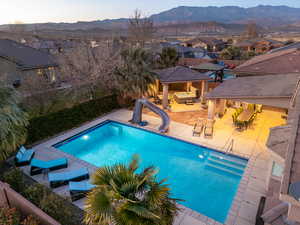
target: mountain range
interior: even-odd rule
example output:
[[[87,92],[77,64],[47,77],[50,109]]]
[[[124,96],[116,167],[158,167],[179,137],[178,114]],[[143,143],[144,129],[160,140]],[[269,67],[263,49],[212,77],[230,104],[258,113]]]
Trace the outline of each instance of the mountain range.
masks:
[[[164,27],[179,24],[201,23],[202,27],[213,22],[219,26],[213,29],[220,31],[233,28],[236,29],[241,28],[240,24],[246,24],[250,21],[255,22],[260,26],[265,28],[286,26],[299,28],[300,18],[300,8],[294,8],[286,6],[275,6],[259,5],[259,6],[248,8],[244,8],[235,6],[215,7],[192,7],[182,6],[175,8],[156,14],[149,16],[155,23],[156,27]],[[126,29],[129,18],[121,18],[119,19],[113,19],[99,20],[87,22],[67,23],[50,23],[28,24],[26,26],[28,30],[77,30],[102,29],[105,31],[110,30]],[[1,25],[0,30],[5,30],[9,29],[9,25]]]

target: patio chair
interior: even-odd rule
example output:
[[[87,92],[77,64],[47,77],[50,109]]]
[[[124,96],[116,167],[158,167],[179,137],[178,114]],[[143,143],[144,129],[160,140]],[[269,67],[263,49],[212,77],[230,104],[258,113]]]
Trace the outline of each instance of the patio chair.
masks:
[[[47,161],[45,161],[37,159],[34,158],[31,162],[30,174],[31,176],[39,174],[46,170],[48,171],[59,170],[57,169],[67,168],[68,164],[68,162],[66,158],[61,158],[53,160]]]
[[[22,146],[17,153],[14,159],[15,163],[16,167],[21,166],[29,165],[35,153],[34,150],[30,149],[28,150],[23,146]]]
[[[193,136],[201,136],[201,134],[203,130],[204,126],[204,122],[206,122],[202,119],[199,119],[194,125],[193,132]]]
[[[204,136],[207,137],[211,137],[213,136],[214,126],[214,122],[212,121],[207,121],[204,129]]]
[[[71,200],[74,201],[78,200],[86,196],[88,192],[92,190],[95,186],[88,181],[82,181],[78,182],[69,182],[69,189],[71,197]]]
[[[80,168],[80,169],[69,171],[57,173],[49,173],[48,178],[50,185],[51,188],[55,188],[69,183],[71,181],[81,181],[89,178],[89,173],[87,168]]]

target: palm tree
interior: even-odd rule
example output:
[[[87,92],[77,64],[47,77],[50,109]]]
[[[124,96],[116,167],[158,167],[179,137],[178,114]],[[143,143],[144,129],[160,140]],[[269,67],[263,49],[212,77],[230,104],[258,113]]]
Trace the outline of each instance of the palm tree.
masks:
[[[159,58],[157,62],[158,64],[159,69],[162,69],[176,66],[177,62],[178,62],[179,58],[178,54],[175,48],[166,47],[168,48],[162,48],[162,53],[159,54]]]
[[[156,77],[152,70],[152,55],[148,52],[141,48],[132,48],[130,49],[126,49],[121,52],[122,61],[122,65],[116,67],[114,74],[118,87],[117,87],[119,91],[123,97],[127,97],[138,98],[143,96],[152,94],[154,90],[153,88],[155,83]]]
[[[5,160],[11,153],[15,151],[17,147],[24,143],[26,139],[26,127],[28,123],[28,119],[27,115],[19,106],[20,98],[18,94],[14,88],[10,87],[0,86],[0,146],[0,160]]]
[[[176,199],[170,198],[170,190],[166,184],[164,184],[165,180],[158,182],[157,183],[155,175],[157,172],[156,168],[152,166],[146,168],[138,174],[139,160],[138,156],[134,155],[132,161],[128,166],[121,164],[109,167],[99,167],[92,177],[92,183],[97,186],[88,194],[85,209],[85,222],[88,224],[111,225],[109,224],[120,225],[171,225],[175,216],[176,216],[178,209],[176,205]]]

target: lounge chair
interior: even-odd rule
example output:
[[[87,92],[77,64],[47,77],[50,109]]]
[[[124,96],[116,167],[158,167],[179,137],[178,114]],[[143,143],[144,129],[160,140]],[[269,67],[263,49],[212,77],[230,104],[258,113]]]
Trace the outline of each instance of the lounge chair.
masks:
[[[207,121],[204,129],[204,136],[207,137],[211,137],[213,136],[214,126],[213,128],[214,122],[212,121]]]
[[[49,173],[48,178],[48,179],[50,183],[50,187],[53,188],[61,186],[67,184],[71,181],[79,181],[84,180],[89,178],[89,173],[87,169],[88,168],[79,168],[81,169],[69,171],[57,173]]]
[[[201,136],[202,130],[203,132],[204,124],[204,120],[202,119],[203,120],[198,120],[195,124],[193,130],[193,136]]]
[[[65,168],[67,168],[68,164],[68,162],[66,158],[62,158],[46,161],[41,160],[34,158],[33,160],[32,158],[30,172],[31,176],[36,175],[41,173],[45,170],[51,171],[60,169]]]
[[[86,196],[87,193],[92,190],[95,186],[88,181],[82,181],[78,182],[69,182],[69,189],[71,197],[71,200],[74,201],[78,200]]]
[[[18,166],[22,166],[29,165],[35,153],[34,150],[27,150],[23,145],[19,150],[14,159],[15,161],[15,165]]]

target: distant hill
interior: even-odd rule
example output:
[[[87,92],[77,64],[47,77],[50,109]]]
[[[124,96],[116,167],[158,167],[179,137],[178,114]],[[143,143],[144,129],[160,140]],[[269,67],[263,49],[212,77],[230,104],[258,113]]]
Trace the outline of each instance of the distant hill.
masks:
[[[296,24],[300,24],[300,8],[293,8],[285,6],[270,6],[258,5],[260,6],[249,8],[243,8],[234,6],[216,7],[192,7],[182,6],[175,8],[150,16],[154,21],[156,26],[163,31],[163,29],[173,32],[179,28],[188,32],[193,32],[192,29],[197,28],[197,32],[214,32],[221,33],[234,31],[238,31],[245,28],[243,26],[251,21],[257,22],[259,26],[267,28],[274,27],[281,27],[293,24],[293,28]],[[96,29],[100,32],[107,33],[109,31],[125,30],[127,28],[128,20],[127,18],[122,18],[118,19],[109,19],[86,22],[68,23],[52,23],[26,24],[26,28],[30,31],[35,30],[88,30]],[[1,25],[0,30],[6,30],[10,27],[6,25]],[[179,26],[183,24],[185,26]]]
[[[183,6],[179,7],[150,16],[157,23],[165,23],[188,22],[196,22],[200,21],[203,22],[214,21],[224,23],[246,23],[250,21],[254,21],[258,22],[261,26],[273,26],[284,25],[300,21],[300,8],[293,8],[285,6],[268,6],[260,5],[260,6],[249,8],[243,8],[234,6],[216,7],[189,7]]]

